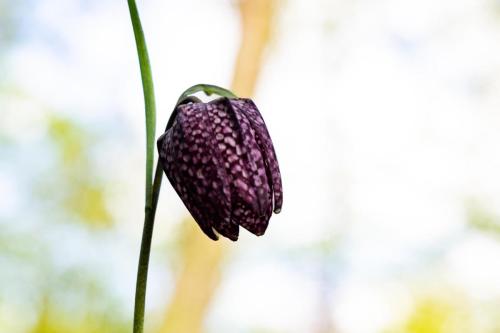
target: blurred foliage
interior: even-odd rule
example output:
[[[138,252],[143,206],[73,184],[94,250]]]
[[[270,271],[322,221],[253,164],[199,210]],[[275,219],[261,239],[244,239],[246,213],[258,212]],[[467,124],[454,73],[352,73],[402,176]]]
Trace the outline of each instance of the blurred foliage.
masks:
[[[462,333],[474,332],[471,328],[470,315],[464,307],[465,305],[462,301],[452,300],[434,295],[418,297],[414,305],[413,310],[405,321],[396,327],[386,331],[386,333]]]
[[[56,175],[47,175],[41,183],[40,192],[44,200],[57,201],[56,205],[62,208],[70,217],[76,217],[78,221],[97,227],[110,226],[113,221],[106,204],[106,183],[97,176],[90,154],[92,139],[92,134],[82,128],[74,121],[54,115],[49,115],[47,123],[49,138],[57,153],[52,172],[57,169]]]
[[[110,226],[113,220],[108,208],[108,183],[103,176],[106,172],[96,163],[93,150],[94,132],[77,121],[47,110],[41,106],[46,120],[36,123],[41,133],[47,133],[27,143],[15,137],[2,141],[3,153],[11,152],[10,168],[4,169],[0,166],[0,175],[10,178],[12,172],[25,167],[25,153],[30,152],[36,158],[40,156],[46,157],[42,163],[35,163],[23,173],[12,178],[20,193],[20,210],[14,220],[0,215],[0,332],[19,333],[128,332],[131,325],[129,315],[123,313],[124,307],[115,293],[106,283],[103,270],[95,268],[91,260],[73,261],[67,256],[84,255],[85,249],[64,246],[64,251],[60,251],[59,245],[68,240],[58,239],[69,231],[75,241],[85,242],[89,233],[95,236],[90,242],[98,241],[100,232],[106,231],[102,226]],[[56,221],[74,221],[79,223],[68,224],[68,230]],[[8,320],[4,318],[26,318],[23,320]]]
[[[106,283],[103,274],[85,262],[61,266],[61,261],[64,261],[65,253],[57,250],[57,244],[42,236],[34,237],[35,232],[28,230],[24,233],[14,232],[4,225],[0,223],[0,260],[2,264],[0,278],[0,332],[64,333],[95,332],[128,332],[131,324],[127,315],[123,313],[123,306]],[[2,316],[13,318],[13,322],[2,320]],[[44,231],[52,234],[53,228],[47,227]],[[74,233],[76,239],[79,233]],[[9,309],[8,315],[4,309]]]
[[[129,332],[131,323],[113,309],[119,308],[118,302],[111,299],[105,289],[98,279],[91,275],[86,275],[80,270],[76,270],[67,272],[61,276],[58,283],[43,291],[40,300],[38,318],[30,332],[35,333],[76,333]]]
[[[500,328],[498,318],[500,318],[500,313],[499,300],[491,302],[478,302],[457,290],[453,290],[445,286],[442,289],[433,291],[420,293],[415,296],[411,310],[406,319],[389,329],[384,331],[384,333],[498,333]]]
[[[414,310],[404,327],[404,331],[410,333],[428,333],[463,332],[461,333],[471,332],[470,315],[464,307],[463,301],[456,301],[431,297],[418,300]]]
[[[476,229],[493,235],[500,236],[500,218],[494,212],[490,211],[482,205],[476,202],[472,202],[467,205],[467,220],[470,226]]]

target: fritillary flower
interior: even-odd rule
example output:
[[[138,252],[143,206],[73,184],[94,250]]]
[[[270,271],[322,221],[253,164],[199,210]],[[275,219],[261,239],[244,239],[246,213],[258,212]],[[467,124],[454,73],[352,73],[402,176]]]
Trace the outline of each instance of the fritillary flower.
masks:
[[[206,103],[193,99],[187,99],[185,103],[177,106],[166,131],[157,141],[161,165],[170,182],[195,220],[206,235],[214,240],[218,239],[217,233],[234,241],[238,239],[240,225],[252,233],[259,236],[264,234],[273,211],[279,214],[282,204],[282,182],[278,163],[272,142],[262,116],[251,99],[223,97]]]

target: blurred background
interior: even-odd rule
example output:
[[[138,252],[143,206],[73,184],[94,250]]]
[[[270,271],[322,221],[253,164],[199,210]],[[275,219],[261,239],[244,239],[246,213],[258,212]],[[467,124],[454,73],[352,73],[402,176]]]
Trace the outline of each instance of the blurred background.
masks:
[[[284,186],[283,213],[273,216],[265,236],[258,238],[243,230],[237,244],[223,239],[214,243],[202,234],[167,181],[163,185],[155,227],[147,297],[146,333],[500,333],[500,23],[500,2],[496,0],[242,0],[138,0],[151,58],[158,104],[158,136],[163,131],[175,101],[183,89],[200,82],[230,87],[241,96],[252,96],[268,124],[280,162]],[[126,1],[96,0],[0,0],[0,333],[90,333],[131,332],[136,271],[143,222],[145,149],[143,98],[137,57]]]

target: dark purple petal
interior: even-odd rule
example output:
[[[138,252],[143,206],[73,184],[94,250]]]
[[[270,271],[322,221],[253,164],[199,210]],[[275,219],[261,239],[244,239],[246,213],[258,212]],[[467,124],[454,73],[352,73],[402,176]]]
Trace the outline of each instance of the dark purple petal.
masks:
[[[210,155],[214,168],[218,172],[208,176],[208,185],[212,184],[212,188],[208,193],[215,192],[213,193],[221,192],[223,196],[214,199],[219,201],[213,201],[213,207],[219,206],[224,212],[223,219],[220,218],[213,221],[214,228],[222,235],[233,240],[237,240],[239,232],[239,226],[231,220],[231,199],[230,178],[227,173],[225,166],[225,158],[224,153],[216,139],[217,133],[222,132],[222,128],[226,125],[226,121],[215,107],[209,104],[198,103],[193,105],[197,106],[200,105],[203,110],[203,115],[199,117],[197,112],[196,117],[200,118],[203,129],[205,144],[210,147]],[[215,121],[214,116],[214,112],[218,112],[219,122]],[[213,187],[221,181],[222,185],[221,189]]]
[[[274,199],[274,212],[278,213],[281,211],[283,195],[281,175],[273,144],[264,121],[260,113],[251,99],[231,99],[230,101],[234,108],[244,114],[249,121],[255,133],[256,141],[260,148],[264,158],[267,168],[268,175],[271,181]]]
[[[256,235],[260,235],[264,234],[268,224],[269,219],[272,213],[272,201],[270,185],[267,175],[263,157],[260,148],[257,144],[255,134],[247,118],[240,112],[235,110],[229,101],[225,98],[224,103],[228,108],[231,120],[234,124],[235,144],[231,167],[233,198],[233,219],[240,225]]]
[[[192,195],[194,192],[190,183],[186,183],[184,178],[181,173],[180,163],[181,159],[178,158],[182,151],[180,148],[180,143],[183,142],[183,134],[180,129],[180,126],[176,120],[171,128],[171,129],[161,136],[158,141],[159,155],[160,161],[168,179],[189,211],[204,233],[213,240],[217,240],[218,238],[214,232],[210,223],[200,210],[199,201],[197,197]]]
[[[212,227],[224,236],[236,241],[238,234],[238,226],[231,223],[230,217],[231,211],[231,205],[229,184],[224,168],[220,166],[220,161],[213,146],[212,133],[205,105],[201,103],[178,106],[177,116],[173,126],[167,131],[167,135],[163,141],[162,151],[167,144],[165,156],[160,155],[160,159],[167,176],[184,203],[204,232],[212,239],[218,239],[213,232]]]

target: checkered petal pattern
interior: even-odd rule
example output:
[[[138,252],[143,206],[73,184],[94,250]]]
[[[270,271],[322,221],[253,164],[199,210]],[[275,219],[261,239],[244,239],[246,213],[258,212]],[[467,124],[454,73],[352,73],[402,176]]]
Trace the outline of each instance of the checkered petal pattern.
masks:
[[[230,98],[220,98],[207,103],[191,103],[179,105],[174,112],[172,125],[158,140],[159,157],[161,165],[172,185],[204,233],[213,240],[217,240],[220,234],[234,241],[238,239],[239,225],[258,236],[264,235],[273,211],[279,214],[282,204],[282,185],[279,167],[272,142],[263,119],[254,103],[250,99]]]

